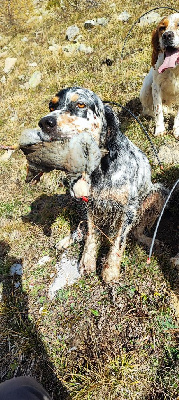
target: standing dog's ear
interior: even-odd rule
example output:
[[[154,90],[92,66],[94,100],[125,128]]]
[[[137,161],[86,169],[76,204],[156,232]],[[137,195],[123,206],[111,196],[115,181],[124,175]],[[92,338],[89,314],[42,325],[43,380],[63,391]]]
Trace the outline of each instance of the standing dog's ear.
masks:
[[[159,52],[160,50],[159,38],[158,27],[152,32],[152,42],[151,40],[152,48],[152,66],[154,67],[157,61]]]

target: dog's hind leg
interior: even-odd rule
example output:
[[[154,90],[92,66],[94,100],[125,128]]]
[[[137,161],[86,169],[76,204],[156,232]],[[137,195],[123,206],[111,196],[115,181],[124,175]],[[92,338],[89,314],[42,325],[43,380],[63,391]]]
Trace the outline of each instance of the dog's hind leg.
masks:
[[[150,248],[152,240],[152,238],[148,237],[144,232],[146,228],[150,229],[154,224],[160,213],[165,202],[167,193],[165,189],[160,187],[159,188],[157,184],[155,185],[154,184],[154,191],[144,200],[140,209],[140,213],[139,222],[133,231],[134,236],[137,240],[138,242],[142,244],[148,248]],[[156,244],[159,245],[159,241],[156,241]],[[156,192],[155,190],[155,186],[156,186]]]

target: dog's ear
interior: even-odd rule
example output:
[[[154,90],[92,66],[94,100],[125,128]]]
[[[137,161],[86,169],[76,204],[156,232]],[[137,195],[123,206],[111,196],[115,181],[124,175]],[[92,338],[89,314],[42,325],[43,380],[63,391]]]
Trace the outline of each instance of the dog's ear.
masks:
[[[152,38],[151,42],[152,46],[152,66],[154,67],[157,61],[159,52],[160,50],[159,38],[158,27],[152,32]]]
[[[108,142],[116,136],[119,131],[120,127],[120,123],[118,118],[116,114],[110,106],[105,104],[104,106],[106,123],[107,124],[106,131],[106,146]]]

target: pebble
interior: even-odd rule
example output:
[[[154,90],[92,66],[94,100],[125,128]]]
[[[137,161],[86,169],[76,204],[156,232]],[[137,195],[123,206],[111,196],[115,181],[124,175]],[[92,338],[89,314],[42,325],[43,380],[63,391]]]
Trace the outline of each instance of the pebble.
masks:
[[[131,16],[127,11],[123,11],[122,13],[118,15],[117,19],[120,21],[125,22],[127,22]]]
[[[151,11],[151,12],[141,17],[140,20],[139,24],[140,26],[144,26],[150,24],[159,22],[161,18],[160,14],[154,11]]]
[[[10,72],[14,67],[17,61],[17,58],[9,57],[7,59],[6,57],[4,71],[6,74]]]
[[[10,275],[13,276],[16,274],[17,275],[21,276],[23,272],[22,269],[22,264],[18,263],[14,263],[10,268]]]
[[[70,41],[74,41],[75,39],[79,34],[79,29],[77,25],[71,25],[73,26],[69,26],[67,29],[66,34],[66,39]]]
[[[56,264],[57,274],[56,278],[54,280],[49,288],[49,290],[48,295],[51,300],[55,297],[56,291],[61,289],[65,286],[67,285],[71,285],[79,279],[80,275],[79,271],[78,270],[78,261],[75,259],[69,259],[66,254],[65,251],[62,256],[61,261]]]
[[[42,75],[40,71],[35,71],[30,78],[28,82],[29,88],[34,88],[38,86],[40,84]]]

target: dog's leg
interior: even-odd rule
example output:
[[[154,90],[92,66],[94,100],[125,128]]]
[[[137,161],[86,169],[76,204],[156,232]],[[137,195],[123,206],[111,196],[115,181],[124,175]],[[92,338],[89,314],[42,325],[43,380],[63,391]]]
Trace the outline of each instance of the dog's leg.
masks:
[[[152,92],[154,109],[155,121],[156,125],[155,130],[155,136],[159,136],[164,134],[165,132],[164,120],[162,102],[161,91],[158,85],[154,80],[152,84]]]
[[[174,136],[177,140],[179,137],[179,109],[178,112],[174,120],[174,124],[173,131]]]
[[[108,255],[107,260],[103,267],[102,272],[102,277],[103,279],[106,283],[118,281],[120,274],[120,266],[122,257],[126,244],[126,238],[132,227],[135,216],[134,210],[127,210],[129,211],[126,215],[124,220],[121,226],[115,239],[114,243],[110,248]]]
[[[143,113],[144,115],[148,115],[154,117],[153,105],[152,90],[153,72],[153,68],[151,68],[149,72],[145,78],[140,92],[140,100],[142,104],[143,108]]]
[[[160,213],[164,204],[166,197],[166,193],[164,190],[156,188],[157,190],[152,192],[143,202],[140,211],[139,222],[138,224],[133,231],[134,237],[136,238],[138,242],[142,244],[148,248],[150,248],[152,240],[153,239],[149,237],[144,234],[144,231],[146,227],[150,229],[154,224]],[[159,241],[155,241],[157,245],[160,245]],[[155,184],[154,186],[154,191],[155,189]]]
[[[96,230],[94,225],[92,216],[90,212],[88,212],[88,232],[81,260],[80,261],[80,272],[82,275],[85,274],[89,274],[96,271],[97,247],[98,249],[99,234]]]

